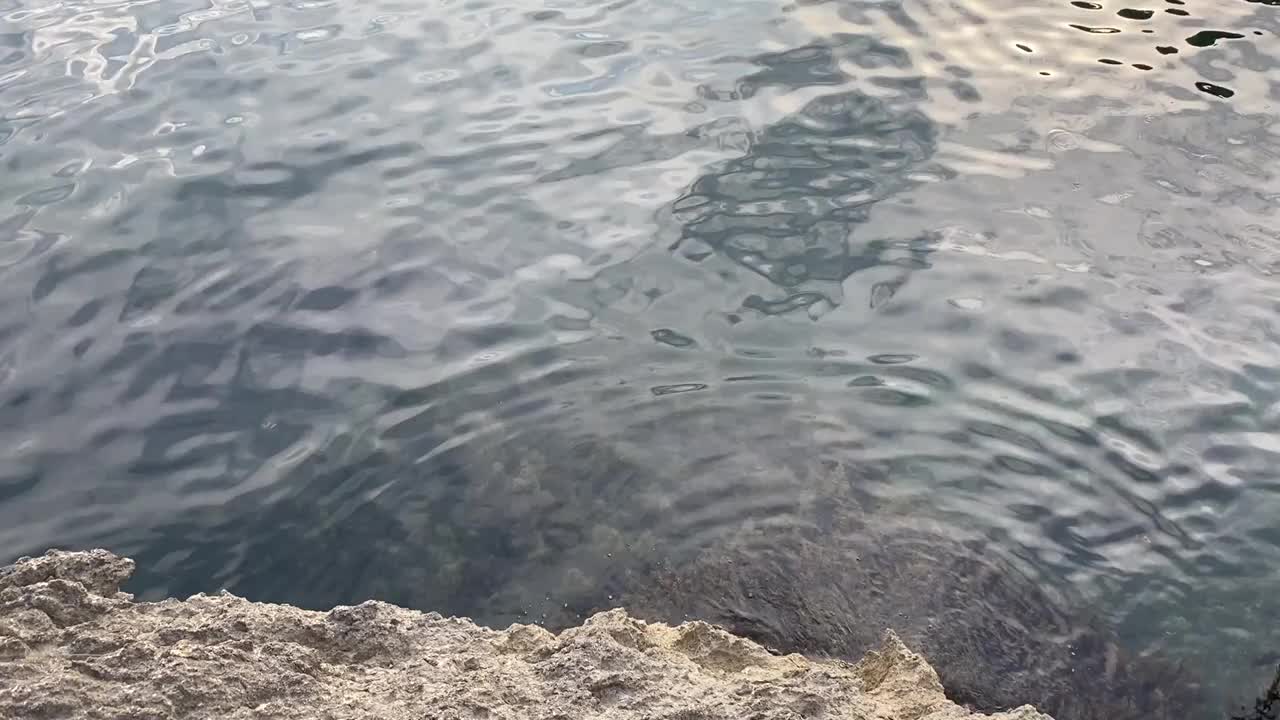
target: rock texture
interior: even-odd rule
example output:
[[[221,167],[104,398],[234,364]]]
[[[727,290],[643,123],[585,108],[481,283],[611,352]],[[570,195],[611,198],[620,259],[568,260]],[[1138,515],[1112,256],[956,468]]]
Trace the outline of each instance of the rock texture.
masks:
[[[784,652],[856,660],[879,643],[881,630],[888,626],[936,669],[951,700],[986,713],[1029,703],[1060,720],[1201,720],[1215,717],[1194,674],[1156,653],[1141,655],[1128,650],[1106,623],[1090,615],[1085,599],[1058,591],[977,544],[960,544],[942,534],[886,527],[865,536],[841,530],[804,535],[771,529],[754,537],[744,532],[721,549],[707,551],[674,565],[637,572],[634,581],[614,592],[635,616],[651,621],[675,621],[689,616],[716,623],[732,633]]]
[[[325,719],[533,718],[563,720],[582,718],[669,718],[673,720],[842,718],[865,720],[954,720],[987,717],[1009,720],[1051,720],[1028,706],[994,716],[974,715],[947,700],[935,671],[892,634],[857,664],[774,655],[758,645],[700,621],[673,626],[641,622],[620,609],[601,613],[557,636],[537,626],[516,625],[500,632],[457,619],[371,602],[321,613],[283,605],[254,603],[229,594],[141,604],[118,590],[133,570],[133,562],[100,550],[87,553],[52,552],[0,570],[0,719],[200,720]]]

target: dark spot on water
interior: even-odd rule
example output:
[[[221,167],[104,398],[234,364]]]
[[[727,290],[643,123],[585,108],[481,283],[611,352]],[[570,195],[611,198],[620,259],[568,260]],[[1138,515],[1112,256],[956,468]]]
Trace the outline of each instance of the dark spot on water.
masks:
[[[88,302],[83,305],[71,315],[66,324],[73,327],[82,326],[92,321],[99,313],[103,306],[103,301],[96,299]]]
[[[1071,4],[1074,6],[1084,9],[1095,10],[1099,10],[1103,9],[1103,5],[1083,0],[1074,0]]]
[[[1019,49],[1030,54],[1033,50],[1028,46],[1024,44],[1018,44],[1014,45]]]
[[[981,100],[981,96],[977,90],[970,84],[958,81],[949,83],[949,87],[957,99],[963,102],[976,102]]]
[[[686,348],[696,346],[696,341],[689,337],[667,328],[661,328],[651,331],[651,335],[655,341],[677,348]]]
[[[1102,58],[1097,61],[1100,63],[1110,65],[1122,65],[1123,63],[1118,60],[1107,58]]]
[[[1178,16],[1189,16],[1190,13],[1184,10],[1174,8],[1165,9],[1167,13]]]
[[[1154,14],[1155,10],[1124,8],[1117,12],[1118,15],[1127,19],[1138,20],[1146,20],[1151,18]]]
[[[1140,70],[1149,71],[1154,68],[1150,65],[1142,63],[1134,63],[1133,67]]]
[[[655,386],[651,388],[651,393],[656,396],[685,393],[706,390],[709,386],[705,384],[697,383],[684,383],[678,384]]]
[[[587,57],[604,57],[619,54],[628,51],[630,47],[629,43],[622,41],[605,41],[593,43],[581,47],[576,51],[581,55]]]
[[[1236,93],[1230,89],[1211,83],[1202,81],[1195,83],[1196,88],[1206,93],[1223,98],[1230,98]]]
[[[918,407],[930,404],[930,398],[926,396],[885,387],[877,387],[864,390],[860,396],[864,400],[873,404],[890,407]]]
[[[301,298],[296,306],[299,310],[322,311],[331,311],[341,308],[357,296],[356,291],[336,286],[328,286],[311,291]]]
[[[1154,32],[1153,30],[1147,29],[1143,29],[1141,32],[1145,34],[1153,34]]]
[[[1072,24],[1070,27],[1086,32],[1096,34],[1112,34],[1121,32],[1118,28],[1102,27],[1093,27],[1076,24]]]
[[[1209,47],[1214,45],[1218,40],[1235,39],[1239,39],[1246,36],[1236,33],[1224,31],[1205,30],[1196,33],[1185,41],[1191,45],[1197,47]]]
[[[1163,55],[1176,54],[1178,51],[1176,47],[1168,46],[1157,46],[1156,49],[1159,53]]]
[[[871,363],[882,365],[891,365],[908,363],[917,359],[917,356],[912,354],[877,354],[867,358]]]

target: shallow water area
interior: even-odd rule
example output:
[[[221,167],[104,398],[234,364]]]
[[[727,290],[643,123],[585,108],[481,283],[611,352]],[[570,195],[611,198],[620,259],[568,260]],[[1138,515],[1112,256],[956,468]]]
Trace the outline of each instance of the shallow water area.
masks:
[[[1280,360],[1279,6],[1243,0],[1132,3],[893,0],[866,2],[552,1],[0,2],[0,554],[6,559],[48,548],[104,546],[139,559],[136,591],[149,598],[227,588],[251,598],[322,607],[374,597],[489,621],[538,620],[609,600],[606,577],[651,563],[675,564],[745,536],[850,531],[831,514],[856,508],[858,533],[910,526],[972,543],[1047,587],[1079,592],[1130,647],[1180,660],[1214,689],[1216,704],[1257,691],[1278,649]]]

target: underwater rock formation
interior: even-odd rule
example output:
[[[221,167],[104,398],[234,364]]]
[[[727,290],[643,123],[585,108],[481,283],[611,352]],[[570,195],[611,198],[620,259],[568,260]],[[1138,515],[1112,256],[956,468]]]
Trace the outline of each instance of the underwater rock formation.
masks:
[[[601,614],[557,636],[537,626],[515,625],[502,632],[483,628],[467,620],[422,613],[373,601],[324,613],[253,602],[227,594],[140,604],[118,588],[133,570],[133,562],[100,550],[87,553],[52,552],[0,570],[0,718],[131,718],[170,719],[326,718],[348,720],[400,718],[553,718],[784,719],[822,716],[852,720],[961,720],[978,717],[948,701],[933,670],[891,633],[857,665],[771,654],[760,646],[699,621],[674,627],[638,621],[619,609]],[[1023,707],[991,720],[1050,720],[1030,707]]]
[[[1187,672],[1158,656],[1137,656],[1126,651],[1104,624],[1094,621],[1080,599],[1066,597],[975,543],[965,544],[924,532],[886,528],[872,534],[765,533],[703,552],[694,561],[636,573],[618,599],[640,618],[663,620],[697,617],[781,651],[836,658],[857,658],[874,646],[880,629],[891,628],[936,667],[950,699],[986,713],[1030,703],[1062,720],[1185,720],[1207,716],[1200,688]]]
[[[1063,720],[1174,720],[1222,717],[1200,712],[1200,689],[1168,660],[1124,647],[1083,597],[1068,595],[1067,582],[1039,577],[1009,559],[1008,545],[959,540],[956,527],[923,527],[913,515],[854,493],[848,475],[867,468],[835,467],[827,478],[811,461],[781,462],[779,448],[754,446],[739,452],[744,474],[736,487],[752,491],[752,465],[773,462],[761,481],[776,495],[794,499],[785,520],[734,531],[727,525],[683,550],[674,540],[690,536],[679,523],[690,513],[661,513],[662,500],[675,492],[663,479],[680,475],[651,458],[646,466],[615,443],[591,443],[542,433],[497,447],[484,445],[483,459],[459,458],[466,477],[452,484],[402,481],[426,470],[373,461],[379,472],[314,473],[315,487],[289,503],[242,513],[229,525],[199,525],[206,550],[194,556],[216,559],[229,548],[246,547],[238,562],[177,565],[184,580],[165,589],[160,580],[176,572],[148,567],[150,597],[228,587],[249,597],[319,609],[381,597],[414,608],[467,615],[486,626],[535,621],[554,631],[577,626],[590,614],[621,606],[638,618],[672,623],[701,619],[780,650],[854,661],[878,645],[883,629],[892,628],[936,668],[951,699],[988,713],[1030,703]],[[401,472],[397,490],[353,506],[341,523],[331,487],[344,478],[355,495]]]
[[[394,460],[418,452],[383,450],[353,463],[298,470],[307,481],[287,503],[248,502],[218,510],[218,521],[184,518],[152,548],[198,544],[199,551],[166,565],[161,555],[139,555],[141,582],[134,586],[152,599],[226,587],[255,599],[316,609],[380,598],[413,608],[465,615],[490,628],[535,621],[554,631],[577,626],[593,613],[621,606],[638,618],[667,622],[702,619],[783,651],[855,661],[877,646],[884,628],[892,628],[937,669],[950,698],[988,713],[1030,703],[1063,720],[1222,718],[1200,711],[1200,689],[1169,660],[1125,647],[1093,609],[1093,599],[1072,594],[1063,578],[1035,576],[1034,563],[1013,562],[1019,548],[1009,542],[966,540],[963,527],[926,524],[920,508],[896,507],[873,491],[884,479],[869,464],[824,464],[805,457],[804,429],[777,418],[777,442],[796,446],[793,456],[753,428],[708,426],[706,416],[606,443],[549,431],[475,444],[424,467]],[[789,504],[765,519],[734,515],[709,531],[697,522],[706,487],[676,463],[708,449],[680,446],[681,434],[692,444],[713,436],[735,452],[711,477],[741,494],[785,498]],[[674,448],[668,459],[643,454],[646,447]]]

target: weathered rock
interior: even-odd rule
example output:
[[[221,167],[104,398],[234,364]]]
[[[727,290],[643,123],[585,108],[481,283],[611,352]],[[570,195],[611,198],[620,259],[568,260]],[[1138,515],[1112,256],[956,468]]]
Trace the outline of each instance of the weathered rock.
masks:
[[[858,664],[773,655],[758,645],[700,621],[674,626],[641,622],[620,609],[601,613],[557,636],[537,626],[514,625],[503,632],[482,628],[465,619],[443,618],[372,601],[323,613],[249,601],[229,594],[141,604],[118,592],[133,563],[102,551],[24,558],[0,574],[0,718],[9,719],[293,719],[547,718],[793,719],[819,717],[877,720],[953,720],[988,717],[1010,720],[1049,720],[1029,706],[995,716],[976,716],[946,700],[937,674],[891,632]]]

